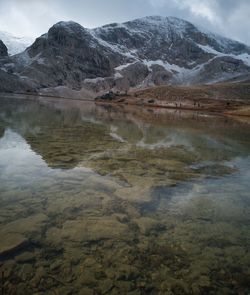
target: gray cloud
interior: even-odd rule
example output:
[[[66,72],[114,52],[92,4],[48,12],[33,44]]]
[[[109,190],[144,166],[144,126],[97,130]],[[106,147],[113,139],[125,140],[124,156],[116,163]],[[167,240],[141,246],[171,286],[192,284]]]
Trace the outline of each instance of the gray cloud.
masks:
[[[148,15],[153,15],[174,16],[186,19],[194,23],[202,26],[212,31],[243,42],[250,44],[250,0],[146,0],[70,0],[56,0],[52,1],[46,0],[0,0],[0,30],[5,30],[17,35],[25,35],[38,36],[47,31],[50,26],[61,20],[73,20],[81,24],[86,27],[94,27],[113,22],[121,22]]]

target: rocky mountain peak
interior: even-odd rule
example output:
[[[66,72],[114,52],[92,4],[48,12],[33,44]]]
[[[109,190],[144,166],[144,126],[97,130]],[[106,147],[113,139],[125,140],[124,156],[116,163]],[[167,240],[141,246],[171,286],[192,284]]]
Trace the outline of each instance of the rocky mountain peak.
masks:
[[[180,32],[184,32],[187,27],[192,26],[192,24],[185,20],[170,16],[169,17],[157,16],[148,16],[140,18],[130,21],[123,23],[126,25],[131,26],[135,25],[136,26],[146,26],[148,29],[149,27],[156,28],[160,28],[167,29],[170,27],[175,28],[175,30]]]
[[[52,32],[60,30],[60,31],[64,31],[65,33],[77,35],[77,34],[81,34],[85,31],[84,27],[83,27],[79,24],[73,21],[60,21],[54,25],[49,29],[48,34],[51,34]]]

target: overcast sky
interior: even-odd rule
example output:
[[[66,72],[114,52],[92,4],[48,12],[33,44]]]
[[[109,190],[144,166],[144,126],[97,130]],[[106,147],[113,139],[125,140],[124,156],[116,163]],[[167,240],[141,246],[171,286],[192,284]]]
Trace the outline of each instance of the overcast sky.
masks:
[[[226,36],[246,43],[250,45],[250,0],[0,0],[0,30],[9,32],[18,36],[30,36],[37,37],[46,32],[55,23],[62,20],[73,20],[86,27],[90,28],[114,22],[122,22],[149,15],[175,16],[183,18],[208,29]]]

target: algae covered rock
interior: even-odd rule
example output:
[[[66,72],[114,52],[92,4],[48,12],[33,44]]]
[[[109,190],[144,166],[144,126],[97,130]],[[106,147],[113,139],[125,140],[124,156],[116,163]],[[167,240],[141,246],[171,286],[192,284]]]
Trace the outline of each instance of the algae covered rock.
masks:
[[[102,217],[81,219],[69,221],[66,221],[63,225],[62,229],[56,228],[52,228],[48,230],[47,235],[47,240],[59,244],[63,241],[80,242],[94,241],[98,241],[108,239],[129,240],[131,236],[127,225],[120,222],[114,217],[108,217],[104,216]]]
[[[24,247],[28,244],[28,240],[24,235],[16,233],[6,233],[0,232],[2,237],[5,237],[0,240],[0,258],[3,257],[8,254],[13,254],[18,250],[19,250]]]
[[[41,230],[45,223],[48,218],[45,214],[41,213],[39,213],[27,217],[18,219],[7,224],[4,228],[4,232],[13,233],[19,233],[24,235],[27,236],[41,232]]]
[[[162,229],[165,227],[163,225],[163,228],[160,222],[153,218],[147,217],[140,217],[142,218],[137,218],[133,220],[138,226],[140,230],[141,233],[146,235],[150,233],[150,231]]]
[[[22,253],[15,257],[15,261],[19,263],[27,263],[34,262],[36,258],[35,253],[29,252],[26,252]]]

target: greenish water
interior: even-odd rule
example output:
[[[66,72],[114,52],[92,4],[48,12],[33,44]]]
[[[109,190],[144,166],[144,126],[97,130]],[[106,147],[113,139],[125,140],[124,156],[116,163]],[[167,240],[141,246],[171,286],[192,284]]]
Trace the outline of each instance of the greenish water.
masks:
[[[134,108],[130,109],[95,105],[91,103],[64,100],[11,98],[1,97],[0,103],[0,267],[3,274],[1,282],[5,294],[134,294],[250,294],[250,125],[222,117],[207,116],[195,113],[169,112],[165,110]]]

